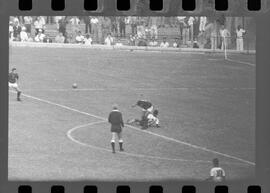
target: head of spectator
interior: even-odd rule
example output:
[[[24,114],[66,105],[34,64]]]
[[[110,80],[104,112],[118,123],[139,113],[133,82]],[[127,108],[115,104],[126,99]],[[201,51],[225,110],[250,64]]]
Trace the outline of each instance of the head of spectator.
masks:
[[[14,20],[14,26],[17,26],[15,27],[19,26],[19,20]]]
[[[243,28],[240,26],[242,25],[238,25],[237,27],[238,31]]]

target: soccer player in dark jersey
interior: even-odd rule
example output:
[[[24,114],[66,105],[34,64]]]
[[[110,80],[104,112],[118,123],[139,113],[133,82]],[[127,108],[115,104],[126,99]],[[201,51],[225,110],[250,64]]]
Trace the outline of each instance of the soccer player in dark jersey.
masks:
[[[132,105],[132,107],[136,107],[137,106],[141,108],[142,110],[142,117],[141,119],[142,129],[147,129],[148,127],[147,111],[148,112],[153,113],[153,111],[154,107],[153,107],[152,103],[146,100],[138,100],[136,104]]]
[[[9,74],[8,78],[9,84],[9,88],[14,89],[17,93],[17,100],[20,101],[21,101],[21,97],[20,99],[21,92],[18,86],[18,84],[19,76],[17,72],[16,74],[16,68],[12,68],[11,72]]]
[[[123,147],[122,130],[123,126],[124,128],[124,123],[123,121],[122,114],[118,109],[117,105],[113,105],[113,109],[111,113],[109,114],[108,121],[111,125],[112,139],[111,138],[112,153],[115,153],[115,146],[116,136],[118,137],[119,147],[120,147],[120,151],[124,151]]]
[[[132,105],[132,107],[139,106],[141,108],[142,108],[143,111],[147,111],[152,112],[153,110],[153,106],[151,102],[144,100],[138,100],[136,104]]]

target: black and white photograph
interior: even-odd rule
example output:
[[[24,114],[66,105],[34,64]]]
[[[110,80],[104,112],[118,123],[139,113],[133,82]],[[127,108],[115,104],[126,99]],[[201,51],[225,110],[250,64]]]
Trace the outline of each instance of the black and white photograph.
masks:
[[[9,67],[8,82],[9,88],[8,180],[47,181],[135,181],[186,180],[220,182],[255,178],[256,89],[256,23],[254,17],[228,17],[223,15],[203,16],[177,16],[173,17],[149,16],[24,16],[9,17]]]

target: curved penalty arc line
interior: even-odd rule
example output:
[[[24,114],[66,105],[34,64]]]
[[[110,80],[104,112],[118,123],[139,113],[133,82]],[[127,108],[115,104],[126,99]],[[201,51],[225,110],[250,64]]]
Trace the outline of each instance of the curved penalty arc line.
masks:
[[[96,121],[98,122],[93,122],[86,124],[76,126],[70,129],[66,134],[69,139],[75,143],[79,144],[79,145],[87,147],[98,150],[109,152],[111,153],[112,151],[111,149],[107,148],[100,147],[86,143],[80,141],[74,137],[72,135],[73,132],[79,129],[95,125],[107,122],[105,121]],[[200,163],[207,164],[211,164],[212,162],[213,161],[203,160],[192,160],[177,158],[168,158],[156,156],[152,156],[141,154],[132,153],[126,152],[118,152],[119,154],[131,157],[134,157],[146,159],[153,159],[167,161],[187,162]],[[244,164],[233,162],[223,162],[223,164],[232,165],[242,165]]]

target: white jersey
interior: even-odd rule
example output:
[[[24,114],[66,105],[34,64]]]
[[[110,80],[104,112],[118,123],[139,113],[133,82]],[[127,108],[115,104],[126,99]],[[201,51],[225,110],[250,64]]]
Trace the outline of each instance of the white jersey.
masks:
[[[221,182],[225,177],[225,171],[220,167],[213,167],[210,172],[210,176],[212,177],[215,182]]]
[[[243,34],[245,33],[245,30],[241,29],[240,30],[236,30],[237,38],[243,38]]]

